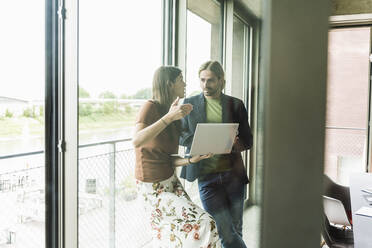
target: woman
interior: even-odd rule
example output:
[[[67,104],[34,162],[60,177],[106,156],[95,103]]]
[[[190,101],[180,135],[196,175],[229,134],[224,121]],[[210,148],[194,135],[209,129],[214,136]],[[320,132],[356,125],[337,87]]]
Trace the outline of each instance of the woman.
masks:
[[[184,97],[185,83],[180,69],[170,66],[162,66],[156,70],[153,80],[153,100],[146,101],[137,118],[135,133],[133,139],[136,155],[136,161],[135,176],[138,181],[140,192],[145,202],[145,209],[149,214],[153,237],[153,247],[182,247],[186,248],[203,247],[221,247],[215,223],[211,216],[191,201],[175,174],[175,167],[196,163],[211,156],[211,154],[186,158],[175,157],[170,155],[177,153],[180,133],[180,119],[192,112],[192,104],[178,104],[180,98]]]

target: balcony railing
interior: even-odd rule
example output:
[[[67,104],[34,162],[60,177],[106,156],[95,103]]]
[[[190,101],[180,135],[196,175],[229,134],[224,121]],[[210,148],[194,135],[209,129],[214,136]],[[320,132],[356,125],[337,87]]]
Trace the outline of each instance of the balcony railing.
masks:
[[[365,128],[332,126],[326,126],[325,139],[325,156],[324,160],[325,164],[324,172],[334,180],[341,184],[348,185],[349,183],[349,173],[356,172],[365,171],[367,152],[367,129]]]
[[[128,144],[131,139],[123,139],[87,144],[79,146],[79,181],[78,186],[79,208],[79,248],[107,247],[109,248],[122,247],[145,247],[151,240],[149,224],[145,216],[144,209],[139,197],[134,176],[134,167],[135,161],[134,150]],[[0,247],[35,247],[44,247],[44,233],[45,203],[44,166],[39,165],[44,164],[43,151],[33,152],[0,156],[0,161],[24,158],[25,166],[19,169],[0,172],[0,196],[2,204],[0,220]],[[32,156],[35,164],[26,163]],[[37,165],[35,157],[39,157],[40,164]],[[15,204],[19,207],[14,208]]]

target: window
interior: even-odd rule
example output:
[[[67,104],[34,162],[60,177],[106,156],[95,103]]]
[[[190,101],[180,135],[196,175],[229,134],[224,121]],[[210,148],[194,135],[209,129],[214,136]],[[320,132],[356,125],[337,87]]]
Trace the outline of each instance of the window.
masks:
[[[1,32],[0,49],[0,132],[0,199],[1,203],[0,218],[0,247],[45,247],[45,189],[44,126],[45,58],[45,32],[43,28],[45,24],[45,2],[40,1],[4,0],[0,4],[0,28]]]
[[[233,36],[232,59],[232,73],[231,82],[227,81],[226,84],[226,88],[231,88],[231,95],[240,99],[244,102],[248,113],[249,122],[251,126],[251,117],[250,119],[251,111],[250,112],[251,104],[251,77],[250,73],[251,59],[251,38],[250,40],[251,32],[251,27],[244,22],[236,15],[234,15],[233,22]],[[250,175],[249,156],[249,152],[243,152],[242,154],[247,170],[247,174]],[[248,183],[247,187],[251,186]],[[247,198],[250,196],[247,194]],[[249,192],[248,190],[245,192]]]
[[[135,160],[134,151],[130,142],[137,113],[142,104],[151,97],[152,77],[155,69],[161,65],[162,1],[149,0],[144,2],[136,1],[118,1],[112,0],[105,2],[82,0],[79,4],[79,160],[79,247],[92,248],[92,243],[99,247],[119,247],[124,244],[128,247],[143,247],[151,238],[147,220],[144,214],[143,207],[138,196],[134,174],[134,166]]]
[[[220,61],[221,55],[221,16],[219,4],[213,1],[203,1],[203,2],[192,0],[194,1],[188,1],[187,20],[187,37],[186,44],[187,48],[186,55],[186,81],[187,85],[186,90],[186,95],[188,96],[197,94],[201,92],[199,84],[198,71],[200,65],[209,60],[216,60]]]
[[[328,69],[327,104],[326,127],[325,160],[325,173],[340,183],[348,184],[348,176],[351,171],[365,171],[366,166],[367,148],[367,136],[369,89],[369,75],[370,31],[370,27],[362,27],[360,28],[350,28],[334,29],[329,32]]]

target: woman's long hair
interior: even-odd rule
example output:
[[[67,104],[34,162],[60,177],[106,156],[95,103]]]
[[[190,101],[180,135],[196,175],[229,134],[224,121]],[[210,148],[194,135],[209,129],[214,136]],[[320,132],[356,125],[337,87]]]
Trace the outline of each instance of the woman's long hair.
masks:
[[[174,99],[173,94],[171,90],[171,85],[175,83],[176,79],[182,72],[179,68],[172,66],[160,66],[155,72],[153,78],[152,92],[153,100],[160,104],[162,114],[165,114],[169,109]]]

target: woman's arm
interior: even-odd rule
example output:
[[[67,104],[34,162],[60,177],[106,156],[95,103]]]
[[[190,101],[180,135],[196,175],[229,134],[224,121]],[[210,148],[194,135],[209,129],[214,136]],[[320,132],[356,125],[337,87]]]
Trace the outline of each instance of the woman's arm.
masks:
[[[166,121],[164,117],[152,124],[153,125],[148,126],[143,123],[137,123],[135,126],[135,132],[133,137],[132,142],[135,147],[138,147],[144,144],[155,137],[163,130],[164,130],[171,121],[170,120]]]
[[[154,138],[162,131],[172,122],[182,118],[190,113],[192,109],[192,104],[183,104],[179,106],[178,105],[179,98],[177,98],[172,104],[170,108],[169,112],[160,119],[154,123],[148,126],[143,123],[137,123],[135,127],[135,132],[133,137],[132,142],[135,147],[138,147],[146,143]]]

